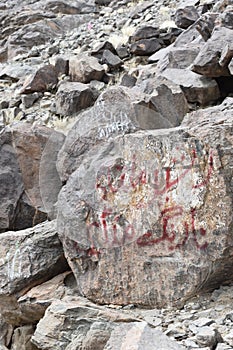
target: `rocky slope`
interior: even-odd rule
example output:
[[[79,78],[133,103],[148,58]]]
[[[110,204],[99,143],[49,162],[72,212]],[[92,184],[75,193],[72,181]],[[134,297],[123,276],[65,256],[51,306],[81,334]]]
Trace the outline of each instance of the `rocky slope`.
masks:
[[[233,349],[233,286],[232,180],[233,138],[233,0],[142,1],[118,0],[59,1],[3,0],[0,5],[0,272],[0,350],[60,350],[190,349],[221,350]]]

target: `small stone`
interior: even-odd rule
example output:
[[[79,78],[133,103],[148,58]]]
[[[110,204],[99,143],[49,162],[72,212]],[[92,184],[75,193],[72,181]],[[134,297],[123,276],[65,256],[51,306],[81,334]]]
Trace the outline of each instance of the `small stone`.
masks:
[[[35,102],[43,95],[37,92],[34,93],[26,95],[22,95],[22,100],[23,108],[27,109],[28,108],[32,107],[34,103]]]
[[[122,64],[123,66],[123,61],[116,55],[115,55],[109,50],[104,50],[103,55],[101,61],[102,64],[107,64],[110,70],[113,70],[119,68]]]
[[[212,329],[209,327],[205,326],[205,327],[198,328],[198,330],[196,335],[196,339],[197,343],[201,346],[208,346],[212,348],[217,344],[217,336],[216,331]]]
[[[208,326],[214,323],[215,321],[211,319],[207,318],[200,318],[198,319],[193,321],[193,324],[198,327],[201,327]]]

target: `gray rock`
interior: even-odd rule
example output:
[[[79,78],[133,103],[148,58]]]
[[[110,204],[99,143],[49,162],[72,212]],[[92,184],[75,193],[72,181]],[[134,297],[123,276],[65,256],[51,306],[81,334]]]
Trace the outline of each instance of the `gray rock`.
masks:
[[[0,144],[0,196],[1,200],[0,207],[0,232],[3,232],[13,226],[14,216],[17,204],[20,198],[23,193],[24,189],[22,177],[17,158],[17,155],[13,146],[13,141],[12,134],[10,129],[4,129],[1,131]]]
[[[46,311],[45,315],[38,324],[34,335],[32,339],[33,343],[43,350],[50,350],[48,349],[61,350],[66,349],[73,350],[79,348],[94,350],[102,350],[111,334],[112,329],[120,322],[132,322],[138,320],[132,315],[134,314],[125,313],[102,306],[96,305],[83,298],[71,296],[70,297],[66,297],[61,301],[54,301]]]
[[[226,279],[226,283],[232,280],[231,249],[226,241],[231,233],[230,224],[232,215],[230,194],[227,189],[231,175],[231,144],[227,135],[230,131],[232,120],[232,98],[217,107],[206,109],[186,117],[182,128],[159,130],[141,131],[130,134],[120,135],[101,146],[96,146],[85,157],[77,170],[73,173],[60,193],[58,203],[58,231],[62,241],[66,256],[78,282],[78,287],[81,293],[98,303],[131,304],[150,306],[162,306],[167,304],[180,305],[187,298],[195,294],[197,290],[213,289]],[[219,205],[224,208],[220,213],[217,209]],[[229,249],[229,255],[225,257],[226,249]]]
[[[22,322],[22,314],[17,312],[17,299],[26,292],[30,288],[47,280],[59,273],[68,269],[63,253],[62,247],[57,235],[54,222],[48,222],[26,230],[15,232],[9,232],[1,234],[1,244],[0,248],[1,254],[1,260],[0,273],[1,277],[0,294],[0,311],[9,324],[17,325]]]
[[[95,94],[88,84],[85,84],[77,82],[62,82],[59,87],[55,98],[56,108],[56,113],[63,116],[71,116],[82,110],[87,108],[93,105],[96,99]]]
[[[190,47],[192,48],[185,46],[187,47],[171,48],[168,52],[168,53],[164,55],[162,59],[159,60],[158,65],[158,69],[161,71],[168,68],[174,68],[183,69],[187,68],[193,63],[199,52],[199,48],[197,47]],[[155,56],[151,56],[150,58],[150,62],[154,61]]]
[[[171,127],[179,125],[184,115],[188,110],[186,99],[180,89],[170,83],[166,85],[161,82],[154,87],[154,93],[149,92],[152,96],[148,97],[139,89],[134,90],[121,87],[117,87],[109,89],[101,94],[92,109],[83,113],[78,120],[69,133],[64,144],[59,154],[57,165],[60,176],[62,181],[66,181],[68,177],[78,166],[82,160],[90,150],[109,139],[111,139],[120,134],[126,134],[141,129],[155,129]],[[146,106],[150,104],[150,108]],[[175,106],[172,106],[173,101]]]
[[[203,346],[207,346],[211,348],[212,349],[216,347],[218,340],[218,336],[217,332],[213,329],[207,326],[205,326],[199,328],[197,333],[196,336],[196,340],[199,345],[205,347]]]
[[[180,86],[184,93],[188,101],[192,103],[194,102],[198,103],[203,106],[207,105],[218,100],[220,97],[220,92],[217,84],[215,80],[210,78],[204,77],[197,74],[186,69],[168,68],[161,73],[161,75],[176,84]]]
[[[69,74],[71,78],[72,81],[77,82],[84,83],[88,83],[92,80],[102,80],[105,71],[103,66],[99,64],[98,59],[94,57],[83,54],[83,55],[72,57],[69,60]]]
[[[197,10],[196,7],[192,6],[185,6],[187,7],[179,8],[177,9],[174,16],[175,23],[177,26],[181,28],[186,29],[192,24],[199,18],[199,15]]]
[[[145,322],[136,322],[125,325],[121,325],[115,328],[112,333],[110,338],[103,350],[116,350],[121,349],[128,350],[132,349],[145,350],[143,349],[150,350],[158,349],[163,350],[184,350],[185,348],[181,345],[176,342],[165,335],[160,331],[149,327]]]
[[[28,77],[25,81],[21,91],[22,94],[29,94],[35,92],[44,92],[55,88],[58,82],[58,76],[57,71],[56,71],[54,66],[50,65],[46,65],[36,71],[36,73]]]
[[[23,108],[26,109],[32,107],[34,103],[35,102],[43,95],[38,93],[39,92],[33,92],[35,93],[24,95],[22,95],[22,100]]]
[[[123,65],[123,61],[116,55],[115,55],[109,50],[104,50],[103,55],[100,63],[107,64],[110,70],[113,70],[118,68]]]
[[[193,63],[192,71],[209,77],[213,77],[226,76],[230,74],[226,65],[222,66],[219,64],[219,59],[221,55],[222,51],[227,44],[231,45],[233,40],[233,30],[228,28],[220,27],[216,27],[213,32],[211,37],[201,49],[200,52]]]
[[[69,69],[69,59],[64,56],[57,55],[59,56],[54,56],[50,58],[50,64],[51,64],[55,67],[56,73],[57,71],[58,76],[64,75],[68,75]]]

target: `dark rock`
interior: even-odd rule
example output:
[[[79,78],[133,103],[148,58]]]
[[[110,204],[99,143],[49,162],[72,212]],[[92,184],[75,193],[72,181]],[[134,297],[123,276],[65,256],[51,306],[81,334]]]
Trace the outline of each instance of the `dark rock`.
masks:
[[[117,55],[122,59],[123,59],[129,56],[129,54],[128,47],[124,45],[118,45],[116,49]]]
[[[160,31],[159,30],[157,27],[149,26],[144,26],[139,28],[138,28],[134,34],[130,37],[130,43],[133,43],[142,39],[148,39],[157,37],[158,39]]]
[[[105,6],[105,5],[109,5],[112,1],[113,0],[95,0],[95,4]]]
[[[104,74],[105,71],[103,66],[99,64],[98,59],[94,57],[89,56],[85,54],[74,57],[71,57],[69,61],[69,74],[71,78],[72,81],[83,83],[88,83],[92,80],[100,80],[103,78]]]
[[[201,35],[205,42],[206,41],[211,37],[214,28],[217,15],[216,13],[208,13],[203,15],[202,15],[195,24],[195,26],[198,31]]]
[[[118,68],[123,65],[123,61],[116,55],[115,55],[109,50],[104,50],[101,61],[102,64],[107,64],[110,70],[113,70]]]
[[[95,12],[95,7],[89,3],[84,1],[69,1],[69,4],[65,1],[59,0],[49,0],[45,2],[44,6],[43,6],[45,11],[51,11],[54,13],[61,13],[70,15],[79,14],[90,13]]]
[[[112,44],[108,41],[103,41],[105,42],[101,42],[95,45],[94,49],[91,51],[91,55],[99,59],[101,59],[102,56],[105,50],[109,50],[110,51],[115,55],[117,54],[116,50]]]
[[[146,55],[150,55],[161,49],[161,44],[159,40],[155,38],[156,39],[151,38],[153,39],[142,39],[130,45],[130,52],[133,54],[142,56]]]
[[[220,57],[223,50],[227,45],[232,45],[233,37],[233,30],[228,28],[220,27],[215,27],[211,37],[205,44],[201,49],[200,52],[193,63],[192,70],[197,73],[210,77],[214,77],[225,76],[229,75],[229,71],[227,66],[220,66],[219,61]]]
[[[176,68],[183,69],[187,68],[193,63],[199,52],[199,48],[194,46],[193,47],[185,46],[187,47],[183,47],[177,48],[175,47],[170,49],[167,54],[165,54],[163,58],[159,60],[158,65],[158,69],[161,71],[168,68]],[[153,54],[149,59],[150,63],[152,61],[153,63],[153,57],[155,57]]]
[[[188,101],[192,103],[198,103],[204,106],[216,101],[220,98],[220,92],[217,84],[215,80],[210,78],[204,77],[197,74],[186,69],[168,68],[161,73],[161,75],[176,84],[180,86],[184,93]]]
[[[24,189],[22,177],[19,166],[16,153],[13,145],[13,141],[12,134],[9,128],[1,131],[0,144],[0,196],[1,200],[0,207],[0,233],[5,231],[12,227],[14,219],[14,215],[17,204],[22,194]]]
[[[58,75],[56,70],[54,66],[52,65],[47,65],[37,70],[36,73],[28,77],[25,81],[21,91],[21,94],[30,94],[34,92],[44,92],[55,88],[58,82]]]
[[[181,28],[186,29],[192,24],[199,18],[199,15],[197,10],[196,7],[192,6],[187,6],[183,8],[178,8],[174,16],[175,24],[179,27]]]
[[[80,111],[93,105],[95,101],[96,97],[93,91],[88,84],[84,84],[76,82],[63,82],[59,87],[55,98],[56,104],[56,113],[60,115],[66,116],[70,116]]]
[[[135,86],[137,79],[133,76],[126,73],[126,74],[123,75],[121,80],[120,85],[128,87],[131,87]]]

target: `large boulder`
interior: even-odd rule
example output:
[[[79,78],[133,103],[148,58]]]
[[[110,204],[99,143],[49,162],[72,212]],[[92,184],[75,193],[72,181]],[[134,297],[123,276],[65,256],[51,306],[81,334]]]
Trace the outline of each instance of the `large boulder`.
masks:
[[[15,325],[20,324],[25,321],[18,307],[17,299],[34,286],[46,281],[61,272],[68,270],[61,243],[56,232],[56,226],[54,222],[47,222],[25,230],[15,232],[11,231],[1,234],[0,249],[0,302],[0,312],[8,323]]]
[[[222,52],[227,45],[232,45],[233,37],[233,29],[222,27],[215,27],[215,28],[210,38],[206,43],[201,49],[200,52],[193,63],[192,68],[193,72],[204,75],[208,77],[214,77],[225,76],[229,75],[229,71],[228,66],[230,59],[225,62],[225,64],[220,65],[219,61]]]
[[[63,142],[64,138],[63,134],[42,126],[37,126],[33,127],[29,124],[23,123],[18,123],[13,126],[3,129],[1,133],[0,146],[0,160],[1,168],[0,175],[1,179],[0,188],[1,197],[0,212],[0,233],[12,229],[17,230],[27,228],[45,220],[48,215],[52,217],[55,210],[54,206],[57,200],[58,193],[61,187],[61,183],[58,176],[56,168],[56,155]]]
[[[173,127],[179,125],[188,110],[187,102],[182,92],[179,87],[163,79],[156,83],[152,81],[147,81],[145,85],[134,89],[119,87],[110,88],[99,96],[93,108],[81,114],[67,136],[63,146],[59,153],[57,167],[62,181],[66,181],[71,173],[76,170],[81,161],[89,150],[94,149],[100,144],[120,134],[130,133],[140,129],[156,129]]]
[[[230,98],[221,105],[192,113],[186,117],[183,127],[163,130],[143,131],[118,136],[88,153],[76,171],[72,174],[60,193],[58,204],[58,231],[64,247],[65,254],[78,282],[78,288],[82,294],[99,303],[128,304],[132,303],[147,306],[182,305],[184,301],[199,292],[217,287],[220,283],[233,281],[232,204],[232,124],[233,120],[232,111],[233,102]]]

